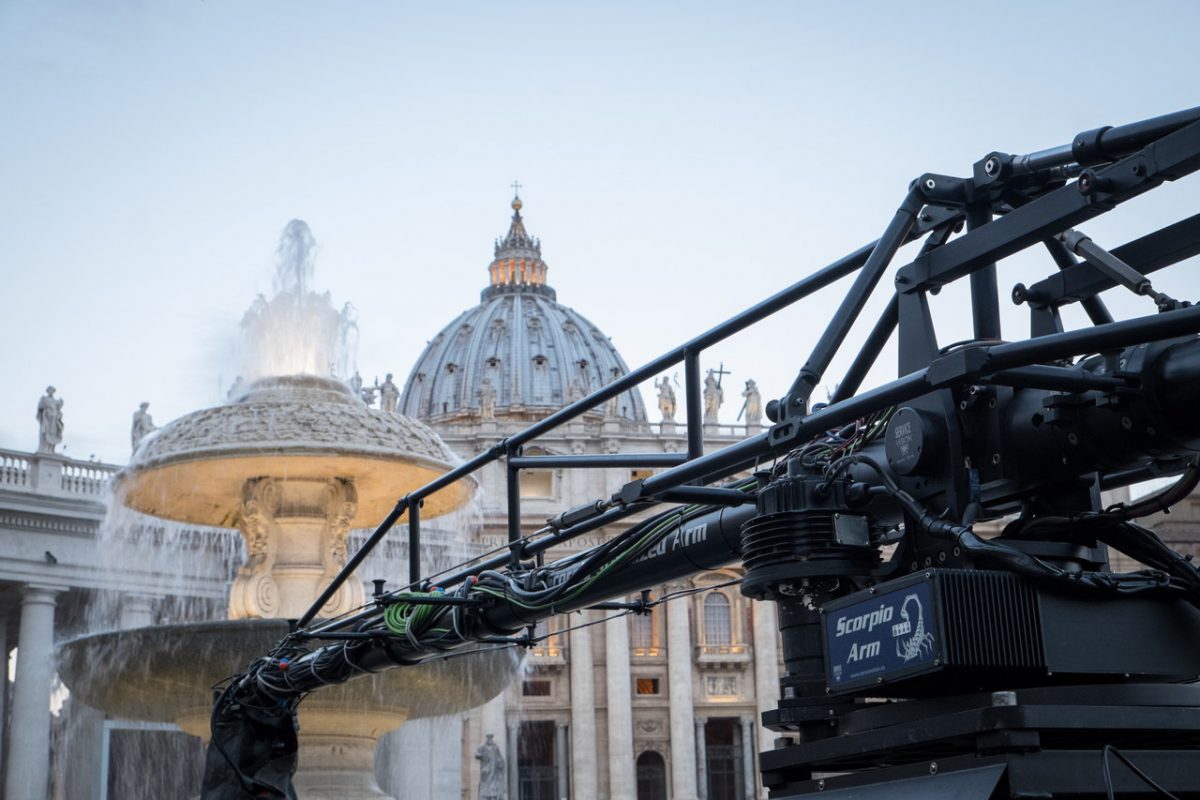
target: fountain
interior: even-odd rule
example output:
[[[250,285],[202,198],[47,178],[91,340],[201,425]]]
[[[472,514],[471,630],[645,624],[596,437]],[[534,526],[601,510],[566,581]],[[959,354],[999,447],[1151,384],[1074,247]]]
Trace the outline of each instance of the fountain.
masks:
[[[325,296],[310,291],[313,247],[307,224],[294,220],[283,233],[274,299],[259,297],[244,319],[246,387],[229,403],[185,415],[145,438],[116,482],[117,501],[140,512],[184,523],[237,529],[246,542],[247,558],[230,586],[228,620],[184,623],[94,634],[65,643],[60,650],[60,674],[72,693],[88,705],[127,719],[176,722],[186,732],[208,739],[213,684],[245,667],[250,659],[267,651],[288,632],[287,619],[300,616],[347,560],[350,529],[377,525],[402,495],[451,469],[454,456],[436,434],[416,420],[367,407],[344,382],[317,374],[320,370],[348,373],[347,339],[355,330],[349,308],[338,314]],[[384,798],[373,774],[375,745],[382,735],[416,718],[448,714],[480,705],[499,693],[517,672],[518,659],[510,649],[381,673],[316,693],[299,706],[300,747],[295,786],[301,798]],[[454,510],[469,501],[475,485],[465,479],[427,499],[421,516],[429,518]],[[350,580],[321,609],[324,617],[356,609],[365,600],[362,581]]]

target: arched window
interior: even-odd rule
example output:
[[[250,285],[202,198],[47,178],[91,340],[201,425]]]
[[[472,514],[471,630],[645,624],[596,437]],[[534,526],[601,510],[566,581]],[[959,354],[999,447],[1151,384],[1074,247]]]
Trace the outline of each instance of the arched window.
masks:
[[[730,600],[724,593],[714,591],[706,596],[703,604],[704,612],[704,643],[708,645],[725,645],[732,644],[732,634]]]
[[[637,784],[637,800],[667,800],[665,761],[659,753],[652,751],[647,751],[639,755],[636,762]]]

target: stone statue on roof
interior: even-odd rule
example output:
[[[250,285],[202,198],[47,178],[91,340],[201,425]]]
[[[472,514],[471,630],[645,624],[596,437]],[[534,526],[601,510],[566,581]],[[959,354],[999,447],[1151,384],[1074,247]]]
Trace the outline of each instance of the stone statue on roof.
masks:
[[[39,438],[38,453],[53,453],[57,445],[61,443],[63,436],[62,398],[55,397],[55,387],[48,386],[45,394],[38,402],[36,417],[39,423]]]
[[[763,408],[761,396],[755,381],[751,379],[746,381],[744,390],[742,394],[744,401],[742,412],[745,416],[746,424],[749,428],[759,427],[761,423]]]
[[[385,381],[379,388],[381,410],[388,413],[396,413],[397,404],[400,396],[399,388],[393,383],[393,373],[387,373]]]
[[[136,451],[139,444],[145,437],[156,429],[151,416],[148,411],[149,402],[142,402],[137,410],[133,415],[131,431],[131,442],[132,450]]]
[[[663,375],[661,381],[656,381],[654,384],[658,391],[658,406],[662,416],[662,422],[673,423],[676,411],[676,396],[668,376]]]
[[[705,378],[703,394],[704,400],[704,414],[703,418],[705,423],[714,424],[718,422],[719,407],[723,404],[723,391],[719,379],[714,376],[714,370],[709,369]]]

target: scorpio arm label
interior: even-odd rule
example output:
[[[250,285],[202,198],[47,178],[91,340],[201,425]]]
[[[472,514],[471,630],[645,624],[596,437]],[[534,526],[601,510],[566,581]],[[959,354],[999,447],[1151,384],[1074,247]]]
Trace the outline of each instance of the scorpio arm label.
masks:
[[[827,614],[824,623],[827,676],[831,688],[889,680],[890,674],[902,670],[907,674],[924,665],[933,665],[937,652],[930,585],[925,581],[902,588],[881,593]]]

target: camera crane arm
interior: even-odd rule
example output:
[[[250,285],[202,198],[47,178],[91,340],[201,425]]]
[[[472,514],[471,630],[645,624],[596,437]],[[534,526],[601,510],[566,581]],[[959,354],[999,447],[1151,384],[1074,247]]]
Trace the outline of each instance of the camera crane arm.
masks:
[[[215,705],[204,797],[288,796],[295,755],[294,709],[306,692],[369,671],[443,656],[474,642],[527,642],[518,633],[544,617],[741,559],[747,570],[742,592],[792,608],[798,599],[848,602],[854,591],[907,573],[948,538],[958,544],[952,562],[966,569],[999,568],[1089,591],[1195,597],[1196,576],[1124,519],[1096,512],[1094,487],[1172,463],[1194,480],[1200,430],[1193,411],[1200,396],[1200,309],[1176,303],[1157,315],[1111,323],[1095,294],[1129,272],[1095,267],[1100,253],[1084,251],[1085,262],[1061,252],[1054,237],[1136,195],[1200,169],[1200,108],[1138,123],[1079,134],[1070,145],[1022,156],[993,153],[976,163],[973,178],[919,177],[882,238],[526,430],[401,501],[282,644],[227,685]],[[687,369],[689,458],[608,498],[560,516],[540,537],[511,539],[511,552],[448,576],[439,590],[391,593],[360,614],[310,627],[318,609],[405,511],[419,508],[419,499],[493,460],[518,458],[521,444],[683,360]],[[699,351],[821,287],[857,270],[860,276],[786,396],[768,406],[772,429],[715,453],[699,454]],[[976,332],[990,328],[996,309],[994,262],[1045,241],[1061,270],[1018,299],[1029,303],[1037,337],[1012,344],[978,339],[961,347],[939,348],[928,315],[927,296],[952,280],[972,276]],[[830,406],[808,408],[808,398],[901,244],[923,236],[926,243],[914,261],[897,271],[896,293]],[[1112,252],[1141,274],[1200,253],[1200,219],[1192,217]],[[599,546],[541,568],[522,561],[574,536],[672,499],[691,503],[647,519]],[[811,672],[814,619],[790,610],[783,625],[788,688],[800,702],[826,679]],[[1128,547],[1153,568],[1126,576],[1062,578],[1100,575],[1088,538]],[[1034,546],[1017,531],[997,544],[975,536],[970,520],[1023,510],[1022,528],[1054,545]],[[895,330],[899,330],[900,379],[856,395],[858,384]],[[1076,300],[1086,303],[1096,327],[1064,333],[1057,307]],[[777,468],[704,496],[698,487],[773,458]],[[880,563],[877,548],[888,541],[899,544],[890,561]],[[1137,511],[1175,501],[1167,494]],[[789,713],[782,703],[776,723],[786,726]],[[410,535],[420,521],[410,512]]]

